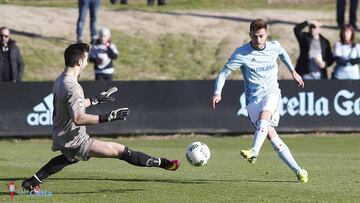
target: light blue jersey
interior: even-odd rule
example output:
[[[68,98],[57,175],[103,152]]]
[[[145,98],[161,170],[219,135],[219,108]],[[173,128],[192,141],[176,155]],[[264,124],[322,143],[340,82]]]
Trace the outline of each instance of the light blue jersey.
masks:
[[[246,100],[247,103],[260,99],[271,93],[280,93],[277,76],[278,72],[277,58],[279,56],[281,60],[291,72],[294,69],[289,56],[278,41],[267,41],[264,48],[260,50],[255,49],[248,43],[236,49],[218,76],[216,81],[214,94],[217,94],[221,95],[222,89],[225,83],[226,78],[231,74],[231,72],[239,68],[244,76],[244,81]]]

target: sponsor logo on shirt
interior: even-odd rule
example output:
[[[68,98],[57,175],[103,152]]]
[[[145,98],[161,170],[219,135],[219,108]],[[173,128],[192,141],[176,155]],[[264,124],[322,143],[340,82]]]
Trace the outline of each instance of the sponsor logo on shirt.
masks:
[[[255,71],[258,72],[263,72],[272,70],[274,67],[274,65],[267,65],[269,66],[261,67],[256,67]]]

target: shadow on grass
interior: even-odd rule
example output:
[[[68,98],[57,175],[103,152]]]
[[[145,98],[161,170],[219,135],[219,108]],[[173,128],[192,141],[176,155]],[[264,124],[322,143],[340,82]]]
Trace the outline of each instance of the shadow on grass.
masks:
[[[100,189],[96,191],[83,191],[65,192],[57,192],[51,193],[55,195],[59,195],[63,194],[66,195],[71,194],[69,195],[80,194],[95,194],[100,193],[98,194],[107,193],[125,193],[132,192],[143,191],[146,189]],[[0,196],[10,196],[10,193],[8,192],[0,192]],[[30,194],[26,194],[26,195],[19,195],[21,196],[26,196]],[[14,194],[18,196],[19,194]]]
[[[298,183],[298,181],[282,180],[247,180],[243,182],[250,182],[250,183],[252,182],[257,183],[255,182],[262,183]]]
[[[25,31],[20,31],[12,29],[11,28],[11,33],[17,35],[19,35],[32,38],[36,38],[49,40],[50,39],[55,40],[66,41],[68,40],[62,37],[52,37],[44,36],[40,34],[33,33]]]
[[[97,191],[84,191],[68,192],[55,192],[52,194],[56,195],[65,194],[63,195],[71,194],[69,195],[78,194],[86,194],[107,193],[125,193],[132,192],[143,191],[146,189],[100,189]]]
[[[7,178],[1,178],[0,176],[0,181],[9,181],[7,182],[13,181],[24,180],[28,178],[29,177],[21,177]]]
[[[139,179],[133,178],[135,179],[119,178],[99,178],[89,177],[86,177],[82,178],[51,178],[48,180],[58,180],[77,181],[106,181],[125,182],[145,182],[164,183],[184,184],[206,184],[212,182],[219,181],[217,180],[186,180],[166,179]]]
[[[106,178],[90,177],[86,177],[62,178],[58,178],[54,177],[56,178],[50,178],[46,180],[49,181],[63,180],[70,181],[105,181],[134,182],[151,182],[166,183],[187,184],[205,184],[211,182],[223,181],[226,182],[230,181],[233,182],[233,180],[186,180],[166,179],[139,179],[133,178],[135,179],[121,178]],[[0,181],[8,181],[6,182],[15,181],[21,181],[26,179],[29,177],[14,177],[12,178],[1,178]],[[245,181],[240,181],[243,182]]]
[[[139,9],[128,9],[130,10],[134,10],[142,12],[153,13],[157,13],[170,15],[177,16],[187,16],[203,18],[218,19],[231,21],[240,22],[244,22],[249,23],[253,21],[255,19],[252,17],[248,17],[230,16],[214,15],[198,13],[190,12],[182,12],[162,11],[151,11]],[[270,25],[281,24],[285,25],[294,26],[299,23],[301,23],[302,22],[288,21],[290,20],[274,19],[270,18],[266,20],[268,20],[268,24]],[[333,25],[323,25],[322,28],[336,30],[340,29],[337,26]],[[120,11],[126,11],[124,10],[117,10]]]
[[[243,183],[254,183],[258,182],[267,183],[298,183],[298,181],[286,180],[255,180],[237,179],[239,180],[231,179],[199,179],[187,180],[165,179],[137,179],[115,178],[98,178],[91,177],[87,178],[51,178],[48,180],[58,180],[79,181],[95,181],[93,180],[100,181],[108,181],[139,182],[169,183],[180,184],[209,184],[217,182],[222,182],[226,183],[227,182],[232,183],[236,182]]]
[[[49,181],[55,181],[59,180],[72,181],[104,181],[125,182],[146,182],[163,183],[184,184],[209,184],[217,182],[227,182],[232,183],[236,182],[243,183],[296,183],[299,181],[283,180],[257,180],[253,179],[251,180],[241,179],[237,180],[233,179],[212,179],[214,180],[208,179],[198,179],[188,180],[166,179],[139,179],[133,178],[135,179],[123,178],[110,178],[88,177],[84,177],[64,178],[60,178],[62,177],[56,178],[50,178],[46,180]],[[0,179],[2,181],[12,181],[25,180],[26,178],[15,177],[13,178],[6,178]]]

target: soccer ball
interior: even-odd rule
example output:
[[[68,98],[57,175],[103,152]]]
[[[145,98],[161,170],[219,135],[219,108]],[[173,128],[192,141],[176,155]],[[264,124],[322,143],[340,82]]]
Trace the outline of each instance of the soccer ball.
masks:
[[[188,146],[186,150],[186,157],[189,163],[194,166],[201,166],[206,165],[209,159],[211,154],[209,149],[207,145],[204,143],[197,141],[198,142],[194,142],[189,145]]]

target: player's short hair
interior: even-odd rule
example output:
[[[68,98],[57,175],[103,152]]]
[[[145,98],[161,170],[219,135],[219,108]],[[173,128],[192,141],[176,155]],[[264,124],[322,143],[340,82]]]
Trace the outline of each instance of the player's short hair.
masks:
[[[265,20],[258,18],[260,19],[253,20],[250,25],[250,32],[259,30],[263,28],[267,30],[267,22]]]
[[[64,54],[65,66],[68,67],[74,67],[78,61],[84,58],[86,52],[89,52],[89,45],[84,43],[75,43],[77,44],[72,44],[68,46],[65,50]]]

